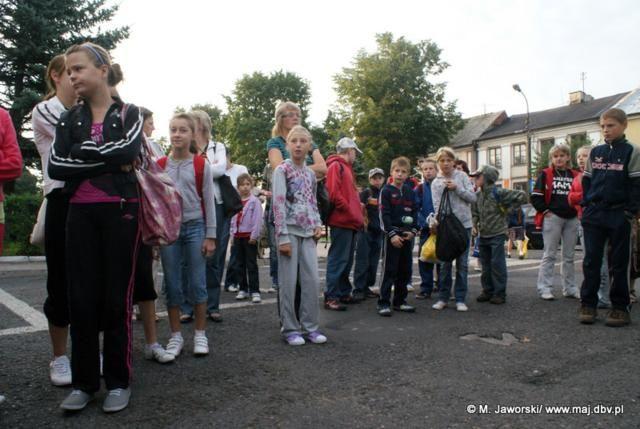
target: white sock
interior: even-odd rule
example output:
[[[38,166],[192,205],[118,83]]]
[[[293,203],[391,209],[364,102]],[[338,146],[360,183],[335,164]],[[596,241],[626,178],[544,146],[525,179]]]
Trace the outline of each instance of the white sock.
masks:
[[[195,330],[195,336],[206,336],[205,331],[206,330]]]
[[[180,331],[176,332],[172,332],[171,337],[174,338],[172,337],[177,337],[182,338],[182,335]]]
[[[154,349],[161,348],[162,346],[157,342],[156,342],[152,344],[146,344],[146,348],[151,350]]]

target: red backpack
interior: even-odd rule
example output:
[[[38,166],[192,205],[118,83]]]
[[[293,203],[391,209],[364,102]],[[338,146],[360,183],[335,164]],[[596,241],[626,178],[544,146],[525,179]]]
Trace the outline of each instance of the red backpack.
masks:
[[[204,171],[206,160],[203,156],[194,156],[193,161],[195,175],[196,185],[196,189],[199,196],[201,200],[201,204],[203,215],[205,215],[205,208],[203,194],[203,181]],[[164,170],[166,169],[167,157],[165,156],[157,160],[158,165]]]

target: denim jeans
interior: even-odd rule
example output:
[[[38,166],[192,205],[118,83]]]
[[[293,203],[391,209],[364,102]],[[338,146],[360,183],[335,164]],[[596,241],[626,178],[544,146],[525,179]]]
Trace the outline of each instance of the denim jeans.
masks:
[[[337,299],[350,295],[352,288],[349,277],[353,263],[356,240],[356,230],[335,227],[331,227],[331,245],[328,252],[326,274],[326,284],[325,299]]]
[[[468,261],[469,245],[471,233],[471,229],[467,227],[467,246],[465,251],[455,260],[456,268],[456,275],[454,291],[456,302],[463,303],[465,302],[468,286]],[[446,262],[442,264],[439,282],[439,300],[446,302],[448,301],[451,294],[453,262]]]
[[[229,239],[230,225],[230,220],[225,213],[223,204],[216,204],[216,218],[217,228],[216,230],[217,244],[215,251],[212,257],[207,259],[206,266],[206,279],[208,299],[207,302],[207,313],[219,312],[220,291],[222,278],[224,272],[227,249]]]
[[[165,274],[167,307],[176,307],[181,305],[185,300],[182,287],[183,279],[183,260],[188,268],[189,293],[193,298],[193,304],[205,303],[207,299],[205,268],[206,259],[202,254],[202,244],[205,237],[205,226],[203,220],[197,220],[182,223],[179,237],[176,242],[170,245],[161,247],[161,256]]]
[[[505,254],[504,243],[506,238],[503,234],[491,237],[482,237],[478,238],[480,258],[482,268],[481,281],[481,285],[483,290],[487,295],[505,298],[506,294],[507,274],[506,258]]]
[[[373,233],[366,231],[359,231],[356,236],[356,241],[354,277],[354,290],[363,293],[369,288],[375,285],[376,278],[382,246],[383,236],[381,232],[377,233]]]
[[[430,295],[432,293],[434,286],[434,277],[433,272],[434,268],[434,264],[426,262],[419,261],[418,263],[421,280],[420,291],[421,293]],[[419,249],[421,250],[424,244],[430,236],[429,232],[425,230],[420,233],[419,242]]]

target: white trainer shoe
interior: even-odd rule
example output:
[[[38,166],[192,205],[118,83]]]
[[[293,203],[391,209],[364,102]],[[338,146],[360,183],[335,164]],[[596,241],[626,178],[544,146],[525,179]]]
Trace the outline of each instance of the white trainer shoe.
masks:
[[[468,310],[468,309],[467,305],[463,302],[457,302],[456,305],[456,310],[460,312],[467,312]]]
[[[238,285],[234,284],[232,284],[227,288],[228,292],[232,292],[233,293],[238,292],[239,288]]]
[[[242,300],[246,299],[247,295],[244,290],[239,290],[235,298],[237,300]]]
[[[447,303],[444,301],[438,300],[432,307],[433,309],[438,310],[442,310],[447,307]]]
[[[67,356],[63,355],[58,357],[51,362],[50,363],[50,375],[51,383],[55,386],[66,386],[72,384],[72,378],[71,373],[70,362]]]
[[[251,299],[252,303],[258,304],[256,303],[261,303],[261,297],[260,293],[252,293],[251,295]]]
[[[182,336],[175,335],[170,338],[166,348],[166,352],[173,355],[175,359],[175,357],[179,356],[183,348],[184,344],[184,340]]]
[[[204,356],[209,354],[208,340],[205,335],[194,335],[194,343],[193,354],[197,356]]]
[[[158,345],[154,347],[150,347],[149,345],[145,345],[144,354],[145,359],[150,360],[154,360],[158,362],[163,364],[165,363],[169,363],[174,361],[176,356],[173,354],[166,351],[162,346]]]
[[[555,299],[554,295],[550,292],[545,292],[540,295],[541,299],[546,300],[553,300]]]

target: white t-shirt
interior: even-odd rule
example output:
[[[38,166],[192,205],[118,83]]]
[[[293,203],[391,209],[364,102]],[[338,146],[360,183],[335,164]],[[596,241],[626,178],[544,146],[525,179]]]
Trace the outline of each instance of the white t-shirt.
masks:
[[[225,174],[230,177],[231,182],[233,186],[237,188],[237,178],[242,174],[248,174],[248,170],[246,166],[238,164],[233,164],[233,166],[232,167],[227,169]]]
[[[36,105],[32,112],[32,126],[34,134],[34,140],[41,159],[45,195],[49,194],[52,190],[64,187],[64,182],[50,179],[47,169],[51,146],[55,138],[56,126],[61,114],[67,110],[57,96],[53,98],[43,101]]]

